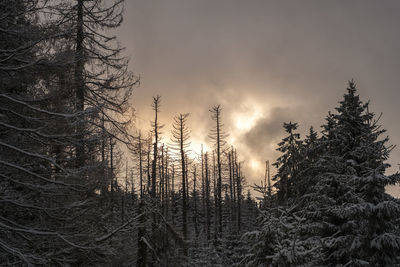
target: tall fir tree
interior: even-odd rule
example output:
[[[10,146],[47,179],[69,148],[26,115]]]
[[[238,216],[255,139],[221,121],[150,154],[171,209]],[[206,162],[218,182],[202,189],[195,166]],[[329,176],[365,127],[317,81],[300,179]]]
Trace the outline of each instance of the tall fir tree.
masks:
[[[393,146],[386,145],[389,138],[381,135],[386,132],[378,125],[378,121],[368,108],[368,103],[363,103],[358,97],[355,83],[351,80],[346,94],[336,109],[337,113],[329,113],[322,131],[322,136],[319,140],[312,130],[305,141],[299,174],[300,180],[307,183],[301,195],[290,201],[291,205],[285,210],[271,208],[262,212],[261,230],[247,235],[253,242],[253,247],[247,261],[251,264],[270,264],[274,266],[396,266],[400,263],[399,255],[400,243],[398,220],[400,213],[399,201],[385,192],[385,186],[399,182],[400,178],[399,174],[385,175],[385,171],[389,166],[386,161]]]
[[[330,115],[335,127],[324,127],[327,144],[329,148],[326,152],[324,161],[334,172],[324,173],[322,177],[330,176],[332,178],[328,188],[333,189],[332,185],[344,189],[343,195],[333,199],[334,203],[330,209],[329,232],[336,234],[324,237],[324,248],[325,258],[329,263],[374,266],[392,266],[399,263],[400,236],[396,232],[398,228],[396,220],[400,215],[400,207],[394,198],[385,192],[385,186],[399,182],[399,175],[386,176],[385,171],[390,165],[385,163],[393,146],[387,146],[388,137],[381,137],[385,132],[378,123],[379,118],[375,120],[375,115],[369,111],[369,103],[363,103],[358,96],[355,82],[350,80],[347,92],[337,108],[337,114]]]
[[[290,122],[283,124],[285,131],[288,135],[278,144],[278,151],[282,153],[282,154],[273,165],[278,169],[276,174],[273,179],[276,183],[274,185],[277,189],[278,200],[286,205],[289,198],[294,194],[293,190],[292,185],[297,177],[298,170],[298,166],[300,161],[300,154],[302,143],[300,139],[300,134],[296,132],[298,125],[299,124]]]

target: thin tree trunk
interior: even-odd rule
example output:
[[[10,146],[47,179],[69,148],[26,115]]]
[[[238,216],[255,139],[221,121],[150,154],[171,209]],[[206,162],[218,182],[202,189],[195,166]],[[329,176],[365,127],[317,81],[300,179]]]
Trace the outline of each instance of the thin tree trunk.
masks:
[[[164,145],[163,143],[161,150],[162,148],[161,157],[161,162],[160,171],[161,169],[160,186],[161,210],[162,211],[164,216],[165,216],[164,210],[165,208],[165,180],[164,163]]]
[[[189,182],[188,178],[189,174],[189,167],[187,154],[185,154],[186,172],[185,171],[186,187],[186,201],[188,206],[189,203],[188,202],[190,201],[189,190]]]
[[[125,197],[127,190],[128,172],[128,162],[126,159],[126,168],[125,183],[125,187],[123,191],[122,190],[121,199],[121,222],[124,223],[125,217],[125,209],[126,201]]]
[[[102,131],[101,146],[101,150],[102,168],[102,193],[101,191],[103,198],[108,191],[107,181],[106,176],[107,178],[106,167],[106,160],[105,156],[106,152],[105,150],[106,144],[106,140],[104,120],[104,116],[103,114],[102,123]]]
[[[214,198],[214,239],[216,242],[218,235],[218,195],[216,177],[216,170],[215,155],[215,151],[213,151],[213,180]]]
[[[144,214],[139,218],[138,239],[138,243],[137,260],[136,265],[139,267],[146,267],[147,265],[147,246],[144,241],[143,238],[145,238],[146,233],[146,229],[145,225],[147,218],[145,214]],[[142,214],[144,210],[144,200],[142,199],[141,198],[138,209],[138,214]]]
[[[151,191],[151,181],[150,166],[150,162],[151,146],[151,141],[149,141],[147,153],[147,179],[148,177],[147,182],[147,191],[149,195]]]
[[[139,168],[140,186],[140,199],[143,199],[143,174],[142,157],[142,144],[141,135],[141,131],[139,131]]]
[[[111,211],[113,215],[114,203],[114,177],[113,154],[113,147],[112,138],[110,135],[109,139],[110,145],[110,170],[109,174],[111,195]]]
[[[230,223],[231,227],[231,231],[233,229],[234,219],[234,208],[235,202],[233,201],[234,197],[233,192],[233,180],[232,163],[232,158],[230,152],[228,155],[229,173],[229,177],[230,195],[230,218],[231,222]]]
[[[182,226],[183,236],[186,241],[187,238],[187,212],[186,193],[186,169],[185,156],[183,148],[183,138],[181,140],[181,153],[182,181]],[[182,135],[183,136],[183,133],[181,131]]]
[[[187,177],[186,170],[185,156],[184,149],[184,137],[183,128],[184,130],[183,120],[180,120],[180,130],[181,128],[180,135],[180,150],[181,154],[182,174],[182,226],[183,236],[184,240],[187,240],[187,210],[186,191],[186,175]],[[186,256],[187,252],[186,249],[184,249],[184,253]]]
[[[237,174],[236,173],[237,189],[237,229],[239,233],[241,229],[241,177],[240,166],[240,162],[237,166],[236,170]],[[235,159],[237,162],[237,155],[235,151]]]
[[[81,113],[84,109],[84,90],[85,86],[84,81],[84,58],[83,43],[84,39],[83,30],[84,25],[83,14],[83,4],[84,0],[77,0],[77,19],[76,32],[75,71],[74,76],[75,74],[76,104],[76,111]],[[76,164],[78,168],[83,167],[85,163],[84,138],[84,115],[80,115],[77,128],[78,136],[78,143],[76,147]]]
[[[151,196],[154,200],[156,197],[156,170],[157,166],[158,146],[158,128],[157,119],[158,113],[156,109],[155,114],[154,134],[155,136],[153,147],[153,159],[152,164],[151,187]]]
[[[233,191],[233,208],[234,218],[236,218],[236,210],[237,196],[236,192],[237,192],[235,176],[235,161],[234,150],[232,146],[230,154],[231,152],[232,168],[232,173]]]
[[[206,151],[205,156],[205,173],[206,199],[206,231],[207,241],[211,240],[210,239],[210,181],[209,177],[208,158],[208,154]]]
[[[171,215],[171,219],[173,226],[175,223],[175,216],[176,212],[175,197],[175,188],[174,184],[175,180],[175,166],[173,163],[172,168],[171,185],[171,204],[173,208],[172,209]]]
[[[220,141],[220,125],[219,116],[217,116],[217,163],[218,171],[217,190],[217,194],[218,222],[218,236],[222,238],[222,179],[221,160]]]
[[[201,145],[201,173],[202,191],[202,214],[205,218],[206,214],[206,209],[205,198],[206,200],[205,191],[206,193],[205,187],[205,183],[204,166],[204,158],[203,149],[203,145]],[[206,232],[206,221],[205,220],[203,225],[204,227],[204,232]]]
[[[170,193],[170,185],[169,172],[168,163],[169,165],[168,156],[168,147],[166,148],[165,163],[165,184],[166,182],[165,189],[166,187],[165,196],[165,202],[166,200],[165,207],[165,216],[167,219],[169,215],[169,211]]]
[[[197,216],[197,200],[196,183],[196,167],[194,167],[193,176],[193,192],[194,210],[194,219],[195,235],[197,239],[199,233],[198,229]]]

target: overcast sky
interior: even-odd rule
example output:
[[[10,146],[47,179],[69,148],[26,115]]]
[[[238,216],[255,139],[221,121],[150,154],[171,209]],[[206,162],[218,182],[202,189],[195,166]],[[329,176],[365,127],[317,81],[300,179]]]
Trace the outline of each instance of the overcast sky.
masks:
[[[260,180],[263,175],[265,160],[274,161],[279,154],[275,151],[276,145],[284,135],[281,124],[285,121],[298,121],[302,134],[312,125],[319,130],[329,110],[333,111],[345,92],[347,80],[355,78],[362,101],[371,100],[371,110],[378,114],[384,112],[381,122],[387,130],[392,144],[400,144],[399,105],[400,51],[400,1],[339,0],[335,1],[306,0],[296,1],[277,1],[191,0],[127,0],[124,21],[118,32],[118,38],[131,59],[130,66],[132,71],[141,75],[141,86],[135,91],[133,103],[138,115],[138,127],[147,128],[151,117],[151,96],[158,94],[162,96],[161,120],[167,133],[174,115],[189,112],[194,146],[208,142],[207,135],[211,122],[208,109],[213,105],[222,104],[225,130],[230,134],[229,141],[234,143],[246,164],[245,174],[250,183]],[[400,148],[396,148],[391,155],[392,173],[400,162]]]

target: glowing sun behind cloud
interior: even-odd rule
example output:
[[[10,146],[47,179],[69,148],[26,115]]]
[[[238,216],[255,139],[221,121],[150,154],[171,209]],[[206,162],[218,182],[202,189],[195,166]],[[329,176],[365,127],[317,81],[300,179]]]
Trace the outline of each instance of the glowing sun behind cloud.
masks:
[[[249,162],[249,164],[250,168],[254,171],[260,171],[262,167],[261,163],[259,163],[261,162],[255,159],[251,159]]]
[[[251,106],[249,105],[245,105],[243,109],[233,115],[234,126],[237,128],[235,129],[241,133],[244,133],[252,129],[256,124],[257,120],[264,116],[264,112],[263,111],[258,105],[254,105],[254,102]]]

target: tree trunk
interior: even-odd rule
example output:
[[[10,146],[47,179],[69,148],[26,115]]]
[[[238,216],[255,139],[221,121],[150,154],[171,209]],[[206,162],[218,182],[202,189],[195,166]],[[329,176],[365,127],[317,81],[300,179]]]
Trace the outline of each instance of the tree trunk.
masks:
[[[75,75],[76,103],[76,111],[81,113],[84,109],[84,93],[85,85],[83,73],[84,71],[84,58],[83,43],[84,39],[83,32],[83,0],[77,0],[77,14],[76,37],[75,66],[75,70],[74,77]],[[78,117],[79,120],[77,128],[78,142],[76,149],[76,164],[78,168],[83,167],[85,163],[84,138],[84,116],[83,114]]]
[[[236,173],[237,191],[237,231],[240,232],[241,228],[241,179],[240,166],[240,162],[238,165],[236,162]],[[237,162],[237,155],[235,152],[235,159]]]
[[[183,146],[183,133],[181,130],[181,146],[180,150],[181,154],[182,180],[182,226],[183,236],[186,241],[187,238],[187,212],[186,193],[186,169],[185,156]]]
[[[143,174],[142,157],[142,147],[141,132],[139,131],[139,164],[139,168],[140,186],[140,199],[143,199]]]
[[[196,168],[194,168],[193,175],[193,192],[194,210],[194,219],[195,235],[197,239],[199,233],[198,229],[197,218],[197,200],[196,183]]]
[[[210,181],[209,177],[208,158],[208,154],[206,151],[205,156],[205,173],[206,199],[206,231],[207,241],[211,240],[210,239]]]

